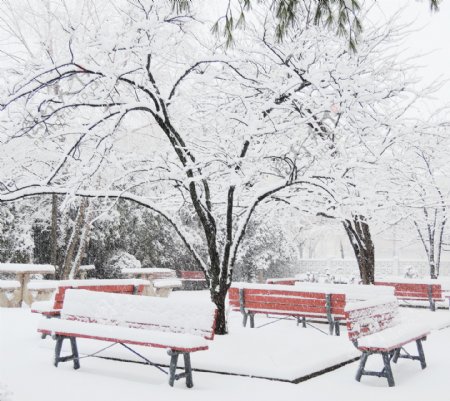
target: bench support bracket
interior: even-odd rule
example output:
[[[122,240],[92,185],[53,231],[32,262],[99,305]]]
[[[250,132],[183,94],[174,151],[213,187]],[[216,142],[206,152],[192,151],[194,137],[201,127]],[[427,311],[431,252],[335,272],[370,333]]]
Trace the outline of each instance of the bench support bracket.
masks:
[[[384,368],[380,371],[367,371],[364,369],[368,358],[371,355],[378,352],[373,353],[368,351],[364,351],[361,357],[360,364],[355,378],[359,382],[362,376],[366,375],[371,376],[384,377],[387,379],[389,387],[395,386],[395,384],[390,363],[393,354],[388,352],[380,352],[383,360]]]
[[[399,348],[395,350],[393,354],[392,360],[395,364],[399,360],[397,359],[402,358],[421,361],[420,362],[422,370],[426,368],[426,362],[422,344],[422,339],[417,339],[416,342],[418,353],[418,355],[412,355],[410,354],[403,348]],[[400,353],[402,349],[403,349],[404,353]]]
[[[401,347],[397,348],[390,352],[377,352],[363,351],[361,358],[359,367],[356,376],[358,383],[363,375],[382,377],[386,378],[390,387],[395,386],[393,375],[390,362],[392,360],[395,364],[399,358],[403,358],[420,361],[422,370],[426,368],[426,363],[422,343],[425,338],[426,337],[416,340],[418,355],[412,355]],[[368,357],[373,354],[381,354],[384,363],[384,367],[381,372],[369,371],[364,370]],[[402,348],[405,353],[401,353]]]

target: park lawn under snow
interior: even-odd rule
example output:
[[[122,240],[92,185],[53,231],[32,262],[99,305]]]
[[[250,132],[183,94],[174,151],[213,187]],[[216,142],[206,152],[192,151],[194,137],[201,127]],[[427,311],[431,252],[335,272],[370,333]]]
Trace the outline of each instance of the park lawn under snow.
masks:
[[[328,373],[298,384],[246,377],[194,371],[194,389],[187,389],[182,379],[172,388],[168,386],[166,376],[154,368],[140,364],[121,362],[97,358],[81,359],[81,369],[74,371],[71,362],[63,363],[56,369],[52,364],[54,341],[49,338],[41,340],[35,328],[40,317],[25,309],[0,309],[0,401],[74,401],[95,399],[101,401],[158,399],[156,400],[238,400],[249,397],[268,400],[281,396],[286,399],[337,400],[377,400],[409,401],[429,399],[447,401],[450,393],[448,374],[450,370],[450,328],[438,329],[450,325],[450,311],[440,310],[434,313],[423,309],[402,308],[404,320],[428,322],[435,329],[424,344],[428,368],[422,371],[417,361],[401,360],[394,367],[395,388],[389,388],[385,379],[364,376],[359,384],[354,378],[358,362],[354,362]],[[347,338],[344,329],[341,337],[327,336],[312,328],[302,329],[292,320],[275,321],[262,315],[255,316],[258,329],[242,329],[240,314],[232,312],[230,316],[230,335],[217,336],[208,350],[192,354],[193,368],[291,380],[351,358],[357,355]],[[90,340],[79,340],[80,353],[89,354],[109,344]],[[157,362],[167,363],[169,358],[163,350],[139,348],[148,357]],[[105,351],[105,355],[124,359],[137,360],[132,354],[116,346]],[[170,297],[182,299],[186,297],[208,297],[207,292],[175,292]],[[369,358],[368,369],[380,369],[381,363],[379,356]],[[318,328],[326,330],[325,324]]]

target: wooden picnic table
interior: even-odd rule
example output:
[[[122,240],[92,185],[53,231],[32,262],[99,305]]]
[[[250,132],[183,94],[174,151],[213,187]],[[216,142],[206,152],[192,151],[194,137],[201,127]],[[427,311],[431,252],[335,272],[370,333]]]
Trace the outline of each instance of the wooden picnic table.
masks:
[[[11,273],[15,274],[15,279],[20,283],[21,289],[20,288],[18,303],[19,307],[22,306],[23,301],[29,304],[31,302],[29,296],[27,287],[29,281],[32,274],[55,274],[55,267],[51,265],[37,264],[30,264],[8,263],[0,263],[0,273]]]

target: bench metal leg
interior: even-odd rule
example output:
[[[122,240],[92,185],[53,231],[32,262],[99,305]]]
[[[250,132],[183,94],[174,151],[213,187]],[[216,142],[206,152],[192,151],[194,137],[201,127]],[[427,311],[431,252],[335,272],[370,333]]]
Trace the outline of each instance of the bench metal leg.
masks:
[[[254,318],[254,313],[249,313],[250,323],[250,328],[254,328],[255,327]]]
[[[169,374],[169,385],[172,386],[173,386],[176,379],[175,377],[176,375],[176,370],[178,359],[179,353],[177,352],[170,352],[169,350],[169,354],[171,357],[170,361]]]
[[[382,372],[383,373],[384,373],[387,379],[389,387],[391,387],[395,386],[395,384],[394,380],[390,363],[391,358],[389,354],[390,353],[382,353],[382,356],[384,364],[384,368]]]
[[[367,361],[369,354],[368,352],[363,352],[360,360],[360,364],[356,375],[356,381],[360,382],[361,378],[363,374],[365,365]]]
[[[79,355],[77,347],[76,338],[74,337],[70,337],[71,346],[72,350],[72,354],[73,360],[74,369],[78,369],[80,368]]]
[[[401,348],[397,348],[394,352],[392,357],[392,361],[395,363],[397,363],[398,359],[399,359],[400,355]]]
[[[339,321],[335,321],[335,334],[336,336],[340,336],[340,326]]]
[[[244,312],[242,312],[243,318],[243,327],[246,327],[247,322],[248,318],[248,314]]]
[[[76,338],[72,337],[58,336],[57,334],[56,339],[54,365],[56,368],[60,362],[65,362],[73,359],[73,365],[74,369],[80,369],[79,356],[77,347]],[[61,357],[61,353],[63,341],[68,338],[71,344],[72,355]]]
[[[169,349],[168,353],[171,357],[169,369],[169,385],[173,387],[175,381],[185,377],[186,381],[186,386],[191,389],[193,386],[192,370],[190,358],[190,353],[186,353],[170,350]],[[178,362],[178,358],[180,354],[183,354],[184,360],[184,372],[176,374],[176,370]]]
[[[184,361],[186,377],[186,385],[188,388],[192,388],[193,387],[192,370],[190,358],[190,354],[189,353],[185,353],[184,356]]]
[[[420,340],[416,340],[417,348],[419,356],[419,360],[421,364],[421,368],[424,369],[427,367],[426,362],[422,344],[422,339],[418,339]]]
[[[386,377],[388,384],[391,387],[395,386],[394,380],[390,363],[391,358],[394,354],[388,353],[390,352],[385,352],[381,353],[383,361],[384,367],[381,372],[375,371],[367,371],[364,369],[368,358],[372,353],[368,351],[364,351],[362,354],[359,367],[355,378],[359,383],[363,375],[382,377]]]
[[[60,357],[62,345],[64,338],[64,337],[59,336],[56,338],[55,351],[54,362],[54,366],[57,367],[60,360]]]

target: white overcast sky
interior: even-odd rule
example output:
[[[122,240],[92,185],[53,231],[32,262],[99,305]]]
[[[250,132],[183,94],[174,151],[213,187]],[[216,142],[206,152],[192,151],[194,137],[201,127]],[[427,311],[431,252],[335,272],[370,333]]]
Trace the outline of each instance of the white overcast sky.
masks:
[[[444,0],[441,4],[439,13],[430,12],[428,0],[416,1],[418,0],[378,0],[377,10],[388,16],[394,14],[399,8],[403,9],[402,17],[405,21],[413,21],[414,32],[410,33],[405,41],[404,45],[410,55],[423,54],[417,62],[424,67],[418,70],[418,75],[422,76],[428,82],[432,81],[441,77],[450,81],[450,0]],[[447,82],[438,92],[434,101],[429,102],[429,107],[439,107],[445,104],[450,105],[450,82]]]

